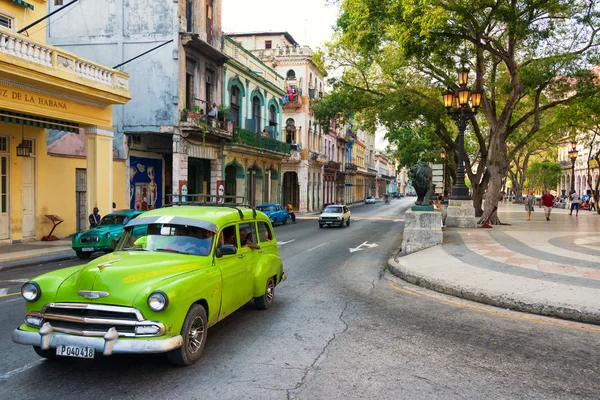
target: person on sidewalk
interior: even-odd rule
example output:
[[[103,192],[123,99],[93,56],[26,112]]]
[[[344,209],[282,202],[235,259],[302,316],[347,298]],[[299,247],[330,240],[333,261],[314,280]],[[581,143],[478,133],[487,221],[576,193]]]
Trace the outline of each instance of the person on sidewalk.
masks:
[[[94,206],[93,213],[89,215],[88,219],[90,224],[90,229],[96,228],[99,224],[101,219],[101,216],[98,214],[99,210],[96,206],[95,208]]]
[[[544,208],[546,219],[546,221],[550,221],[550,215],[553,207],[556,200],[555,196],[551,194],[549,189],[547,189],[545,194],[541,196],[541,202]]]
[[[570,195],[571,206],[570,207],[570,211],[569,215],[572,215],[573,210],[575,209],[576,211],[576,216],[578,216],[579,207],[580,203],[579,204],[580,200],[578,193],[574,189]]]
[[[529,189],[528,194],[526,198],[525,205],[525,209],[527,212],[527,221],[530,221],[531,216],[531,212],[535,211],[534,210],[536,197],[535,197],[533,189]]]
[[[296,217],[291,202],[288,202],[286,207],[290,216],[291,216],[292,222],[295,223]]]

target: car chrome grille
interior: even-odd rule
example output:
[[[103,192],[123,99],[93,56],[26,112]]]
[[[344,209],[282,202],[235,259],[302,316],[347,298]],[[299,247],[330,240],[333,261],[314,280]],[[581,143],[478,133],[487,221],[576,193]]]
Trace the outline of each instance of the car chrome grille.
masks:
[[[41,316],[43,320],[42,324],[49,321],[55,331],[65,333],[86,336],[102,336],[106,334],[111,327],[115,328],[120,336],[131,337],[144,335],[135,335],[135,327],[138,325],[147,325],[148,321],[144,321],[143,316],[139,310],[127,307],[101,305],[97,304],[61,303],[53,303],[46,306],[42,311]]]
[[[321,217],[321,220],[332,221],[337,221],[338,219],[338,217]]]
[[[80,243],[83,244],[96,243],[99,241],[99,237],[97,236],[85,236],[80,238]]]

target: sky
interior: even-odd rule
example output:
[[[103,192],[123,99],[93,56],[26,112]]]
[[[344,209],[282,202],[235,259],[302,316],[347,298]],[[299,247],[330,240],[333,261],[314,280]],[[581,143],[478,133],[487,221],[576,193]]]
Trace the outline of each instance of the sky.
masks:
[[[243,32],[271,31],[276,32],[287,31],[300,45],[309,45],[313,50],[321,46],[330,39],[340,9],[335,5],[327,5],[327,0],[222,0],[222,30],[226,33],[234,32],[238,33]],[[386,143],[383,139],[383,133],[379,132],[376,135],[376,149],[385,150]]]

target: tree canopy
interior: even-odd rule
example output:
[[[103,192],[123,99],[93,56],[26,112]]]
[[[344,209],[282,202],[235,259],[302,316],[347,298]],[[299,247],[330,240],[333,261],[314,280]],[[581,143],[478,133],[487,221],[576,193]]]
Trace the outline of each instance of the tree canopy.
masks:
[[[326,66],[332,73],[333,93],[315,107],[317,118],[321,119],[350,112],[359,120],[368,125],[382,124],[393,135],[412,135],[416,132],[426,133],[440,140],[448,152],[457,152],[456,129],[442,108],[440,92],[446,88],[457,89],[455,70],[464,65],[475,73],[470,87],[484,91],[480,114],[469,122],[465,166],[474,191],[487,189],[490,193],[499,193],[511,159],[540,134],[559,134],[574,118],[567,118],[570,108],[595,97],[598,93],[594,68],[599,58],[598,45],[599,14],[597,1],[573,0],[342,0],[336,33],[327,53]],[[486,196],[483,219],[491,213],[498,200],[498,196]]]
[[[556,188],[559,182],[563,169],[559,163],[553,162],[545,161],[543,162],[535,162],[530,165],[527,170],[527,183],[529,187],[539,190],[543,190]]]

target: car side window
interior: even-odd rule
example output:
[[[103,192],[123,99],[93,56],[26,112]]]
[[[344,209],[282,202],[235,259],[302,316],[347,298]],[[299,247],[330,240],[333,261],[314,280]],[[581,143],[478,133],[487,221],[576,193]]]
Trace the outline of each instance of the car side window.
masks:
[[[233,226],[228,226],[222,229],[219,236],[218,247],[224,244],[229,245],[233,245],[237,250],[238,245],[237,234],[236,225],[231,225]]]
[[[261,243],[273,241],[273,236],[272,232],[267,223],[263,222],[259,222],[258,225],[258,230],[259,240]]]
[[[252,223],[244,223],[239,225],[240,244],[243,248],[248,241],[257,244],[257,238],[256,225],[253,221]]]
[[[349,210],[345,205],[344,207],[344,213],[350,212],[349,211]]]

